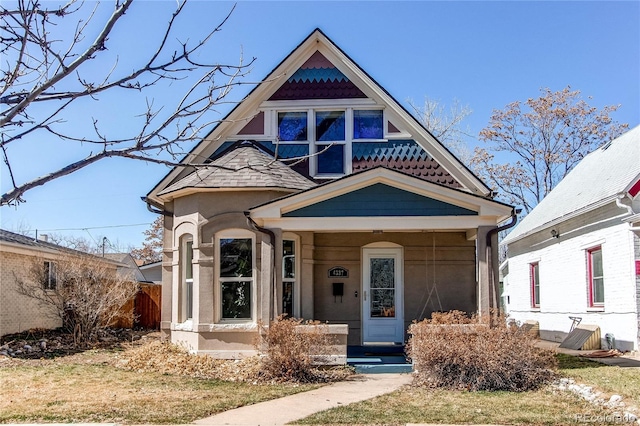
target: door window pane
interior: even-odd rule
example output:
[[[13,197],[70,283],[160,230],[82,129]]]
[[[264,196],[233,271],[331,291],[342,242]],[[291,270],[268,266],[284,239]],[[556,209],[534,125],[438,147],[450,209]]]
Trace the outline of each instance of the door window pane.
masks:
[[[370,313],[371,317],[395,317],[395,259],[391,258],[375,258],[370,260]]]

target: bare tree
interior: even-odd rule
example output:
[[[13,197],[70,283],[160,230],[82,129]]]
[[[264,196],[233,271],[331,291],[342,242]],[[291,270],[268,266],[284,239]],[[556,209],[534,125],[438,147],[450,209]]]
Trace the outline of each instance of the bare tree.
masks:
[[[42,307],[44,312],[57,316],[68,330],[73,331],[78,343],[86,343],[95,339],[99,330],[111,324],[116,319],[132,320],[133,312],[121,309],[137,294],[138,284],[132,276],[117,272],[116,266],[98,257],[73,251],[69,251],[53,261],[35,257],[29,271],[23,276],[16,276],[17,292],[38,302]]]
[[[542,89],[540,98],[531,98],[523,103],[519,101],[508,104],[504,110],[494,110],[489,125],[480,132],[480,139],[489,144],[488,149],[476,148],[471,165],[477,173],[498,192],[499,197],[509,203],[523,207],[528,214],[581,159],[596,148],[617,137],[627,129],[629,125],[616,123],[609,115],[620,106],[606,106],[600,110],[587,104],[580,96],[580,91],[567,88],[554,92],[547,88]],[[495,153],[508,153],[499,163],[495,157]]]
[[[469,131],[463,128],[462,124],[465,118],[469,116],[472,112],[468,105],[461,105],[456,99],[452,102],[451,106],[447,109],[444,104],[439,101],[425,97],[423,105],[418,105],[410,98],[408,102],[418,120],[441,142],[465,163],[471,156],[470,152],[465,142],[465,138],[470,137]]]
[[[113,0],[114,11],[101,23],[98,3],[86,3],[75,0],[50,9],[36,0],[18,0],[13,8],[4,3],[0,7],[0,56],[2,61],[0,91],[0,145],[5,167],[11,180],[12,188],[1,195],[0,205],[18,205],[26,191],[76,171],[105,158],[120,157],[173,165],[182,153],[181,144],[192,141],[214,122],[209,116],[225,99],[233,86],[240,84],[239,78],[245,75],[253,60],[245,65],[241,55],[237,64],[202,63],[198,58],[205,46],[228,19],[229,14],[197,41],[180,41],[175,32],[187,1],[180,0],[155,43],[150,43],[147,51],[117,50],[111,41],[119,31],[126,31],[126,12],[134,11],[133,0]],[[42,143],[61,142],[65,146],[76,144],[76,160],[36,177],[17,181],[21,171],[31,165],[12,162],[11,148],[30,139]],[[108,130],[102,127],[101,117],[89,117],[93,100],[115,95],[125,98],[128,105],[141,105],[139,114],[130,120],[135,126],[129,133],[121,135],[112,128]],[[182,95],[176,98],[174,105],[155,105],[153,97],[163,93],[171,84],[186,87]],[[164,153],[167,160],[157,156]]]
[[[130,253],[136,260],[141,260],[146,264],[160,261],[162,258],[163,236],[164,224],[164,216],[158,216],[151,225],[151,227],[143,232],[146,237],[141,248],[133,248]]]

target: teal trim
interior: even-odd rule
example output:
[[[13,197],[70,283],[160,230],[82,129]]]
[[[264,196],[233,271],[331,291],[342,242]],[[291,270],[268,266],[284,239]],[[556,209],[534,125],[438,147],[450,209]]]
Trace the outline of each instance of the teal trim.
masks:
[[[316,81],[316,82],[329,81],[349,81],[347,77],[336,68],[318,68],[304,69],[300,68],[288,80],[288,82],[303,82],[307,81],[311,82]]]
[[[467,216],[478,215],[477,212],[451,204],[379,183],[283,214],[283,217],[366,217],[399,216],[403,217],[414,216]]]

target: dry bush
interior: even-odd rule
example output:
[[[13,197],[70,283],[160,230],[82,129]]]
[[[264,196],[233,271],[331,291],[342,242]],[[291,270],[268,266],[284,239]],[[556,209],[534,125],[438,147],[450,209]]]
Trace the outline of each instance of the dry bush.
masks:
[[[443,314],[434,314],[432,320],[424,320],[411,326],[408,353],[414,364],[414,384],[419,386],[438,387],[473,391],[490,390],[522,391],[535,389],[554,379],[557,362],[552,352],[535,347],[535,340],[524,331],[507,321],[501,314],[495,314],[481,320],[476,317],[470,317],[458,311]]]
[[[16,275],[16,292],[33,300],[41,306],[43,315],[52,315],[58,317],[67,331],[73,332],[75,342],[81,346],[86,346],[98,338],[98,332],[112,324],[118,319],[124,322],[133,322],[133,309],[126,311],[122,308],[134,298],[138,290],[138,285],[131,273],[119,273],[116,265],[99,257],[84,253],[68,250],[57,256],[51,261],[37,257],[32,260],[30,267],[23,275]]]
[[[256,346],[263,353],[261,374],[263,379],[275,381],[288,381],[304,383],[326,382],[340,379],[350,374],[345,368],[324,369],[320,368],[316,365],[322,362],[322,358],[330,355],[329,350],[336,343],[334,338],[326,333],[323,329],[323,325],[317,322],[304,322],[300,319],[290,318],[281,315],[267,327],[260,323],[260,332]]]

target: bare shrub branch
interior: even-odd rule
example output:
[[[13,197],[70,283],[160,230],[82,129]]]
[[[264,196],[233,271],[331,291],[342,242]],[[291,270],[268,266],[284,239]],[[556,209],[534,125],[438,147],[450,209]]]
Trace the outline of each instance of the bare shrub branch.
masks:
[[[17,292],[36,301],[45,311],[56,315],[67,329],[74,332],[78,343],[83,344],[94,340],[99,330],[110,325],[117,319],[133,320],[133,311],[123,311],[122,307],[138,293],[138,285],[132,275],[117,273],[116,266],[92,255],[69,251],[54,260],[34,258],[26,277],[16,277]],[[55,276],[51,275],[52,262],[55,266]]]
[[[232,87],[243,84],[240,80],[248,71],[254,59],[245,64],[241,55],[237,64],[204,63],[197,58],[199,54],[226,22],[234,8],[198,41],[180,41],[176,31],[177,24],[186,7],[186,1],[179,1],[155,45],[149,44],[148,52],[117,52],[110,41],[120,31],[125,31],[126,16],[134,9],[133,0],[118,0],[113,2],[114,10],[103,23],[98,22],[97,5],[87,12],[85,3],[73,1],[56,8],[48,9],[35,0],[18,0],[14,8],[0,4],[1,31],[0,48],[3,65],[0,69],[0,144],[4,164],[11,178],[12,188],[0,196],[0,205],[19,204],[28,190],[75,172],[105,158],[120,157],[175,166],[184,152],[182,145],[198,138],[217,121],[209,116],[216,113],[215,106],[223,104]],[[77,143],[77,160],[23,182],[17,180],[17,170],[26,166],[12,160],[11,147],[15,144],[23,144],[28,138],[46,143]],[[133,129],[123,136],[113,137],[101,125],[102,119],[86,116],[86,102],[120,91],[128,92],[127,103],[135,105],[134,100],[141,98],[146,106],[132,118]],[[173,106],[163,101],[160,107],[153,100],[174,83],[192,81]],[[136,65],[126,69],[120,57],[126,53]],[[93,135],[77,130],[88,124],[93,128]],[[86,39],[97,26],[96,36],[90,43]],[[103,70],[103,76],[97,75],[95,68]]]
[[[556,362],[553,352],[536,348],[534,339],[525,332],[507,321],[505,317],[499,314],[493,314],[485,318],[471,317],[462,312],[454,311],[448,313],[434,314],[431,320],[425,320],[411,325],[408,352],[414,364],[414,383],[419,386],[447,388],[474,391],[490,390],[523,391],[535,389],[547,383],[555,377]]]

